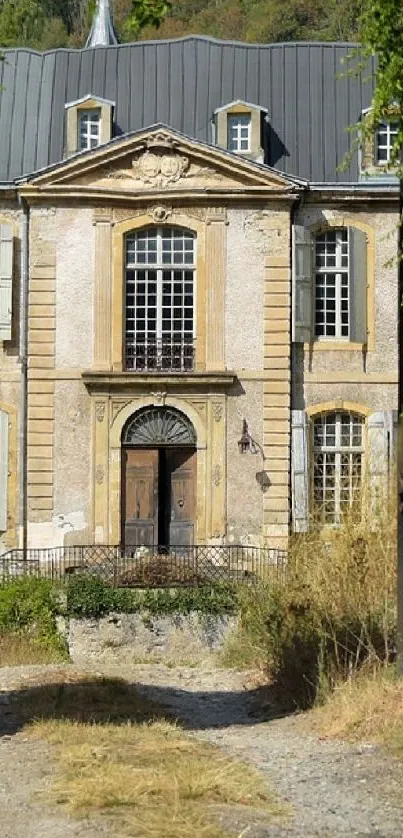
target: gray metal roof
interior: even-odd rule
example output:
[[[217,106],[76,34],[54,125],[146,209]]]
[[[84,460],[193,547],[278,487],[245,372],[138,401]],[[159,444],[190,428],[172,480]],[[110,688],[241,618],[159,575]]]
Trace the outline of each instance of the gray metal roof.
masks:
[[[115,101],[115,133],[119,135],[161,122],[195,139],[211,142],[211,121],[214,110],[225,104],[239,98],[268,109],[268,163],[283,172],[316,182],[353,182],[358,180],[357,154],[348,171],[337,171],[352,140],[347,127],[359,119],[362,110],[370,105],[371,85],[360,78],[346,76],[343,62],[352,50],[352,44],[311,42],[261,45],[219,41],[203,37],[188,37],[170,41],[153,41],[77,50],[62,49],[41,53],[26,49],[6,50],[0,67],[0,182],[4,183],[62,160],[65,142],[65,103],[82,97],[89,93]]]

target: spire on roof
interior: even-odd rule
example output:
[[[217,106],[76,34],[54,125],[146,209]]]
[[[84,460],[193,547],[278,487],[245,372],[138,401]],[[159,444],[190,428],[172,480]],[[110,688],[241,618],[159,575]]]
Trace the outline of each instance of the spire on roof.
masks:
[[[107,46],[118,43],[114,29],[109,4],[109,0],[97,0],[97,5],[92,24],[91,30],[86,43],[86,47]]]

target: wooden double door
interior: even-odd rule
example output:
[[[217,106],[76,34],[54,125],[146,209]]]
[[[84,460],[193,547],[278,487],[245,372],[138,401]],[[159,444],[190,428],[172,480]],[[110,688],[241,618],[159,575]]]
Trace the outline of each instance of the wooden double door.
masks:
[[[183,546],[194,544],[195,534],[195,506],[196,452],[193,447],[175,447],[156,448],[124,448],[122,452],[122,542],[127,549],[144,545],[156,547]]]

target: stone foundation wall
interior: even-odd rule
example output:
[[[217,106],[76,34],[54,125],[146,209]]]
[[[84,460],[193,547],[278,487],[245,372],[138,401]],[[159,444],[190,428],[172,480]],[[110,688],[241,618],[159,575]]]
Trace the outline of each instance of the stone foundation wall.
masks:
[[[67,641],[72,662],[78,665],[87,664],[130,664],[144,662],[185,663],[190,664],[200,662],[221,650],[230,633],[235,629],[238,617],[231,615],[216,616],[203,615],[193,612],[188,615],[150,616],[146,614],[111,614],[98,620],[82,619],[71,619],[67,622],[60,620],[60,629]]]

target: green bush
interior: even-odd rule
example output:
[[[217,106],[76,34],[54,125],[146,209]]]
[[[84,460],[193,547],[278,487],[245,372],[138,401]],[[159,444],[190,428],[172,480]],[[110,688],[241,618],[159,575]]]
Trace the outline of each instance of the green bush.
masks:
[[[205,614],[221,614],[234,612],[237,608],[237,596],[235,587],[228,584],[218,584],[193,588],[193,587],[157,589],[114,589],[99,578],[87,576],[73,576],[68,580],[66,615],[78,618],[97,618],[111,611],[123,613],[135,613],[143,611],[153,615],[178,613],[185,614],[195,611]]]
[[[48,580],[25,577],[0,585],[0,633],[26,634],[34,641],[64,657],[66,656],[66,647],[57,630],[56,617],[58,610],[57,593],[52,582]]]
[[[110,611],[113,610],[113,589],[105,582],[101,579],[96,577],[84,575],[77,575],[69,578],[67,586],[66,611],[68,616],[72,616],[81,618],[88,617],[97,618]]]

